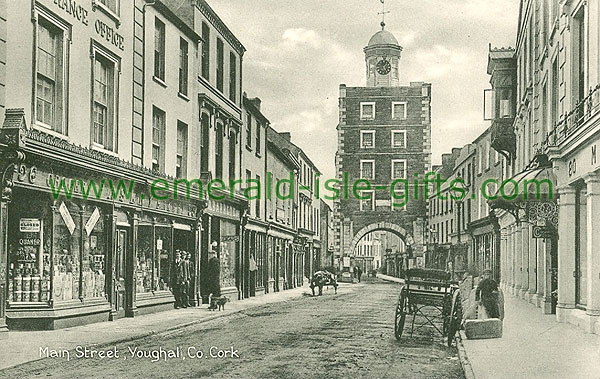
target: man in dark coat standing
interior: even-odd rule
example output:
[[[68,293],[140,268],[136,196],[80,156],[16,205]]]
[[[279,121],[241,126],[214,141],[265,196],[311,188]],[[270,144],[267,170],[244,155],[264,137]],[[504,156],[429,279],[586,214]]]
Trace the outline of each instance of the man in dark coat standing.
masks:
[[[207,284],[208,293],[215,297],[221,297],[220,286],[220,263],[217,254],[216,250],[217,246],[217,242],[212,242],[211,249],[208,254],[207,273],[208,273]],[[209,308],[211,305],[209,303]]]
[[[175,281],[173,290],[175,298],[175,308],[181,307],[186,308],[188,303],[187,296],[187,283],[189,275],[185,261],[182,257],[180,250],[176,250],[175,255],[174,269],[175,273]]]
[[[498,302],[499,293],[497,284],[491,277],[491,269],[485,269],[483,273],[483,279],[479,283],[476,289],[475,300],[481,304],[485,311],[485,317],[481,318],[500,318],[500,312]]]

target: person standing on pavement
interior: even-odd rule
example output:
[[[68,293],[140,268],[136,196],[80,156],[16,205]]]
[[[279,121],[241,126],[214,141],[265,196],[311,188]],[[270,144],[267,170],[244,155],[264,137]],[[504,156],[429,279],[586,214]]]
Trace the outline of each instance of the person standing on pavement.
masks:
[[[257,265],[254,257],[254,253],[251,253],[249,260],[249,272],[250,292],[250,296],[255,296],[256,286],[256,281]]]
[[[475,299],[478,304],[478,319],[496,318],[500,318],[499,293],[498,285],[491,277],[491,269],[485,269],[483,273],[483,278],[479,283],[476,289]]]
[[[220,286],[220,264],[216,251],[218,243],[214,240],[208,253],[207,274],[207,284],[208,293],[214,297],[221,297]],[[213,305],[209,304],[209,308]]]
[[[182,296],[182,289],[185,275],[183,266],[184,266],[180,250],[176,250],[175,253],[174,270],[175,276],[173,286],[173,292],[175,299],[175,307],[176,309],[184,307],[184,302]]]
[[[192,261],[192,254],[191,252],[187,252],[186,257],[186,261],[188,273],[187,292],[188,306],[191,306],[188,301],[195,299],[195,289],[190,285],[192,284],[195,271],[194,268]]]
[[[362,273],[363,273],[361,268],[358,265],[356,268],[357,278],[359,283],[361,280]]]

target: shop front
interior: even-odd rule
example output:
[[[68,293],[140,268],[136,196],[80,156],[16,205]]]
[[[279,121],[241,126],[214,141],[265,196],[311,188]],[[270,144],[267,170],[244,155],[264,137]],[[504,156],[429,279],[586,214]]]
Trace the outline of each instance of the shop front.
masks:
[[[268,292],[278,292],[289,288],[291,273],[288,262],[291,262],[291,251],[295,233],[294,231],[278,224],[270,222],[267,232],[267,243],[268,247],[267,251],[268,259]]]
[[[18,149],[22,153],[20,161],[4,170],[11,175],[4,178],[4,195],[2,204],[0,258],[4,288],[2,292],[6,323],[10,329],[56,329],[168,309],[173,307],[175,286],[174,251],[189,252],[190,267],[196,267],[198,248],[198,206],[195,200],[157,200],[151,198],[147,183],[152,181],[151,173],[137,169],[113,157],[77,147],[34,130],[22,131]],[[91,182],[100,183],[104,180],[115,183],[121,180],[135,182],[128,196],[112,194],[109,186],[90,188]],[[192,285],[188,292],[193,297],[197,269],[192,271]]]
[[[499,283],[501,278],[500,259],[500,229],[495,215],[492,211],[489,216],[472,222],[468,226],[472,236],[472,242],[470,262],[473,270],[480,274],[486,269],[492,270],[492,278]]]
[[[207,303],[209,294],[209,284],[206,279],[210,276],[208,265],[208,253],[211,249],[216,252],[220,265],[219,275],[221,295],[226,296],[233,300],[238,300],[243,298],[244,285],[243,280],[244,271],[248,269],[248,262],[242,253],[243,243],[242,226],[245,222],[246,201],[239,196],[234,199],[221,200],[209,199],[202,218],[202,232],[200,252],[200,277],[199,296],[203,303]]]

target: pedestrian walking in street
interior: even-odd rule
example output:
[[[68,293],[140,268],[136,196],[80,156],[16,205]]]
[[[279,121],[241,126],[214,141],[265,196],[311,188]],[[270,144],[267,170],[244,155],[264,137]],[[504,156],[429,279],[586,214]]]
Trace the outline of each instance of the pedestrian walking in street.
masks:
[[[479,283],[476,289],[475,298],[478,305],[477,312],[479,319],[500,318],[499,297],[499,292],[498,285],[491,277],[491,269],[485,269],[483,273],[483,278]]]
[[[358,265],[356,268],[357,278],[359,283],[361,280],[362,273],[363,273],[361,268]]]
[[[255,295],[256,287],[256,281],[257,265],[254,257],[254,253],[251,253],[249,260],[249,270],[250,292],[250,296],[254,296]]]
[[[211,249],[209,250],[208,257],[207,271],[208,275],[207,280],[207,287],[209,295],[212,295],[212,297],[221,297],[220,286],[220,263],[218,258],[216,249],[217,249],[218,244],[215,240],[211,245]],[[213,305],[209,304],[209,308]]]

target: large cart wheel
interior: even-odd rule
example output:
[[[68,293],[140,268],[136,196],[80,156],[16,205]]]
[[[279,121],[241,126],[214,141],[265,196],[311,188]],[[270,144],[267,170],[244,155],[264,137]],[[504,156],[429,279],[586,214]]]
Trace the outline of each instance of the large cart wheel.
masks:
[[[456,333],[459,329],[462,322],[462,304],[461,299],[460,292],[457,288],[453,294],[451,311],[448,323],[447,346],[451,347]]]
[[[402,289],[397,305],[395,313],[395,318],[394,322],[395,330],[394,328],[396,340],[400,340],[401,338],[405,322],[407,310],[408,310],[408,300],[407,291],[404,289]]]

